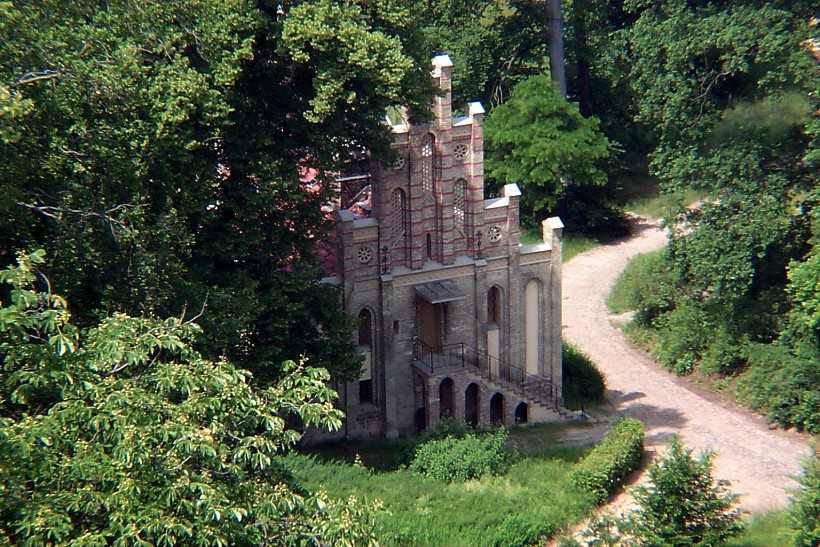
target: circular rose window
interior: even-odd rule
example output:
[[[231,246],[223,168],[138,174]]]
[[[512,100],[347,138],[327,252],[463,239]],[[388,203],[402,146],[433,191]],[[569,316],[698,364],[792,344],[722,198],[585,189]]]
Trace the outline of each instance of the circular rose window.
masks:
[[[453,154],[454,158],[458,161],[464,161],[467,157],[469,153],[469,147],[465,144],[457,144],[453,150]]]
[[[490,242],[497,242],[501,240],[502,236],[502,231],[500,227],[496,225],[492,225],[488,230],[488,238]]]
[[[371,248],[367,247],[361,247],[357,252],[358,259],[360,263],[368,263],[372,258],[372,252]]]

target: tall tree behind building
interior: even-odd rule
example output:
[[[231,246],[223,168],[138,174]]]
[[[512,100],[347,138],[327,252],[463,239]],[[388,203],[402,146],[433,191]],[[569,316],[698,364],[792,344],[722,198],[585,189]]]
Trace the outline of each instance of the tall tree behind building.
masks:
[[[0,181],[4,198],[0,204],[0,262],[8,265],[15,249],[43,247],[50,251],[46,271],[69,300],[79,324],[89,326],[112,311],[172,315],[200,308],[207,299],[202,346],[208,356],[224,354],[264,375],[270,364],[307,353],[316,364],[347,373],[358,367],[348,320],[337,311],[337,290],[318,283],[320,275],[312,257],[312,246],[327,224],[320,207],[329,197],[328,173],[338,169],[350,151],[369,147],[382,156],[389,140],[381,119],[388,105],[408,104],[415,116],[424,116],[430,101],[429,54],[418,34],[413,3],[315,0],[278,2],[239,0],[112,2],[49,0],[32,4],[0,3],[0,112]],[[319,169],[317,182],[307,191],[300,177],[306,166]]]

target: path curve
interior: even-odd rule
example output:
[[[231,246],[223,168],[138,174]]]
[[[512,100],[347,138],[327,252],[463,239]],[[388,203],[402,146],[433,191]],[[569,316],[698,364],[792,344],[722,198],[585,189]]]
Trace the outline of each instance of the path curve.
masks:
[[[632,256],[660,248],[666,243],[666,235],[656,224],[639,220],[631,237],[611,244],[607,244],[578,255],[563,266],[563,336],[589,355],[606,375],[609,399],[618,412],[642,420],[646,425],[647,448],[659,448],[674,433],[680,434],[685,444],[697,451],[708,449],[717,452],[715,478],[731,481],[731,489],[740,495],[741,508],[752,513],[784,506],[788,502],[789,490],[796,486],[792,477],[800,473],[800,460],[808,451],[806,437],[796,433],[770,429],[762,418],[667,372],[649,358],[647,354],[633,347],[620,330],[613,325],[605,300],[619,274]]]

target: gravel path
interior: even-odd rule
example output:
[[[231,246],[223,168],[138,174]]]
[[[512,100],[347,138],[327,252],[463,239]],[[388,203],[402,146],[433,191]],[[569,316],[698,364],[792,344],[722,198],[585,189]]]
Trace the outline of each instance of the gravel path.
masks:
[[[618,275],[632,256],[660,248],[665,244],[666,236],[656,225],[639,221],[632,237],[622,241],[598,247],[575,257],[563,266],[563,336],[584,350],[606,374],[610,400],[619,412],[643,421],[647,428],[647,448],[656,449],[662,446],[672,434],[679,433],[687,446],[697,450],[710,449],[716,452],[716,478],[731,481],[731,489],[741,495],[741,507],[746,511],[759,512],[785,505],[794,482],[790,477],[800,472],[800,460],[808,449],[807,437],[791,432],[769,430],[763,419],[688,381],[668,373],[642,352],[631,345],[620,330],[613,326],[605,300]]]

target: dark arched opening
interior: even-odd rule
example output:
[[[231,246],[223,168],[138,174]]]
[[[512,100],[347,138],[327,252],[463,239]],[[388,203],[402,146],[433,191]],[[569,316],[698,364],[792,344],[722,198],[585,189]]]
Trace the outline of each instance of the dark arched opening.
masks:
[[[359,314],[358,318],[359,322],[358,341],[359,350],[363,356],[364,360],[362,364],[361,372],[359,380],[359,399],[360,403],[372,403],[375,401],[373,385],[373,363],[374,359],[373,342],[373,330],[374,328],[372,314],[368,309],[362,309]]]
[[[489,323],[496,324],[501,324],[501,292],[498,286],[492,286],[487,295],[487,319]]]
[[[490,399],[490,421],[495,426],[499,426],[504,425],[504,398],[501,393],[497,393]]]
[[[522,402],[515,408],[515,424],[526,424],[528,421],[528,407],[527,403]]]
[[[474,427],[478,425],[479,419],[479,389],[477,384],[471,383],[467,388],[465,394],[465,423]]]
[[[443,418],[452,418],[454,415],[454,385],[453,380],[449,378],[445,378],[441,383],[439,387],[440,417]]]

